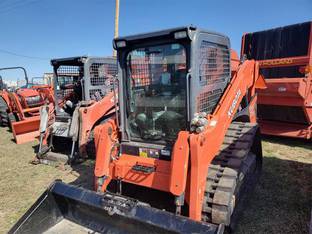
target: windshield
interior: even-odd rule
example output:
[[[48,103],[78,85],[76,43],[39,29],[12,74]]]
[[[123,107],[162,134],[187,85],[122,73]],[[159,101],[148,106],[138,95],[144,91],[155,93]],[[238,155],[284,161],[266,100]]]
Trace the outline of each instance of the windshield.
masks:
[[[127,56],[127,108],[128,128],[131,138],[139,138],[149,140],[164,140],[166,141],[175,140],[179,131],[186,129],[186,54],[184,46],[176,43],[140,48],[130,51]]]

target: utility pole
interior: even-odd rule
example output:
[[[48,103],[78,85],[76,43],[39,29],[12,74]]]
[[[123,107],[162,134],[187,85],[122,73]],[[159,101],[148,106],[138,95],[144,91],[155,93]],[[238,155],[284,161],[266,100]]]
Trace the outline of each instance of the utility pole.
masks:
[[[117,38],[119,34],[118,35],[119,27],[119,0],[115,0],[115,23],[114,34],[114,38]],[[116,57],[117,55],[117,51],[113,49],[113,56]]]

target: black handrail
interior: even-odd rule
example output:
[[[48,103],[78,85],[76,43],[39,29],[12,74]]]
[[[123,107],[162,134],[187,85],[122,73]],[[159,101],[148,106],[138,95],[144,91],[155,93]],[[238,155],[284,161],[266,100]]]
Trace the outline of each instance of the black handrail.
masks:
[[[23,70],[26,82],[26,85],[28,85],[28,78],[26,70],[24,67],[7,67],[3,68],[0,68],[0,71],[6,70],[21,69]]]

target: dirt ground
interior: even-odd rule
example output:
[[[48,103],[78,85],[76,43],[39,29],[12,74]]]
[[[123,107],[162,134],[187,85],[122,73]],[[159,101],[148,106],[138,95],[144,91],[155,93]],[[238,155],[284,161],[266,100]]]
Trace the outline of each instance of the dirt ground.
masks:
[[[309,223],[312,205],[312,143],[304,141],[288,139],[269,138],[265,138],[263,142],[264,159],[263,166],[263,173],[259,183],[245,204],[246,208],[242,214],[234,233],[308,233],[308,223]],[[7,128],[0,128],[0,233],[6,233],[9,229],[21,216],[48,186],[54,179],[61,179],[66,182],[91,188],[91,184],[93,168],[92,162],[87,162],[75,167],[74,170],[63,171],[59,169],[43,165],[32,165],[28,162],[34,158],[34,149],[37,143],[35,142],[22,145],[16,145],[12,140],[12,135]]]

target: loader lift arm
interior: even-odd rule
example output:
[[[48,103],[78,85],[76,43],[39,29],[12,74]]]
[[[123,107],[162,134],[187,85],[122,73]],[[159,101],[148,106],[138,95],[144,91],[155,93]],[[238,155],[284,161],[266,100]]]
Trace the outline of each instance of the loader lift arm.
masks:
[[[255,102],[256,104],[255,88],[265,88],[259,84],[263,83],[262,78],[258,73],[258,64],[253,61],[245,61],[238,69],[228,86],[222,98],[218,104],[214,113],[208,117],[209,122],[205,131],[199,134],[191,134],[190,137],[191,170],[190,207],[190,217],[196,220],[201,220],[201,213],[203,197],[203,192],[205,189],[208,166],[219,151],[226,133],[234,117],[238,110],[240,104],[245,95],[250,94],[249,99],[254,103],[248,107],[252,123],[256,123]],[[172,181],[178,181],[179,177],[172,179]],[[258,81],[259,87],[256,86]],[[180,190],[181,195],[182,190]]]

